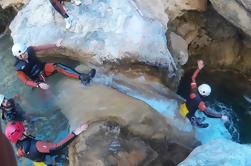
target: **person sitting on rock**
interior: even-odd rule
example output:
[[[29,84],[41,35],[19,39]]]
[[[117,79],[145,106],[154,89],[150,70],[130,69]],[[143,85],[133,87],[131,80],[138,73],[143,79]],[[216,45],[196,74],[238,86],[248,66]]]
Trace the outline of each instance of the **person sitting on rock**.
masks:
[[[206,119],[196,117],[195,114],[196,110],[198,109],[204,113],[207,117],[214,118],[220,118],[225,121],[229,120],[227,116],[211,112],[208,111],[206,105],[202,99],[204,97],[206,97],[210,95],[211,91],[211,87],[207,84],[202,84],[197,88],[196,78],[200,71],[204,66],[204,62],[202,60],[198,60],[197,65],[198,63],[198,67],[195,71],[192,76],[191,88],[190,93],[186,100],[186,103],[182,105],[186,108],[182,108],[185,110],[187,110],[185,115],[190,121],[193,126],[196,126],[202,128],[206,128],[210,125],[202,122]]]
[[[2,111],[2,119],[6,121],[6,122],[13,121],[23,121],[29,117],[27,115],[15,101],[19,96],[17,95],[12,98],[8,99],[2,94],[0,94],[0,108]]]
[[[19,78],[25,85],[36,88],[47,89],[49,88],[49,85],[45,83],[45,77],[48,77],[57,72],[61,73],[72,78],[80,79],[81,82],[85,85],[89,84],[91,80],[95,75],[96,74],[96,70],[95,69],[91,69],[89,73],[85,74],[86,73],[80,73],[73,69],[67,66],[60,63],[46,63],[39,61],[36,57],[36,53],[42,51],[55,48],[57,47],[61,47],[61,44],[62,40],[58,40],[57,44],[50,44],[39,46],[32,46],[26,47],[25,45],[18,43],[14,44],[12,48],[12,52],[15,57],[16,57],[16,62],[15,64],[17,75]]]
[[[63,5],[64,1],[67,1],[65,0],[50,0],[50,2],[56,11],[65,19],[66,25],[66,29],[70,29],[70,28],[72,25],[72,18],[70,17],[69,16],[66,12]],[[80,0],[71,0],[71,2],[78,6],[82,3],[81,2]]]
[[[8,122],[5,129],[5,134],[9,141],[15,144],[15,145],[17,149],[17,153],[18,157],[24,157],[29,159],[35,162],[43,162],[46,164],[50,165],[54,165],[58,162],[57,160],[59,156],[62,152],[63,149],[68,145],[82,132],[87,130],[88,126],[87,124],[83,124],[78,128],[71,132],[71,133],[58,143],[54,143],[43,141],[38,140],[32,136],[27,136],[25,133],[25,129],[23,123],[19,121],[14,121],[16,122]]]

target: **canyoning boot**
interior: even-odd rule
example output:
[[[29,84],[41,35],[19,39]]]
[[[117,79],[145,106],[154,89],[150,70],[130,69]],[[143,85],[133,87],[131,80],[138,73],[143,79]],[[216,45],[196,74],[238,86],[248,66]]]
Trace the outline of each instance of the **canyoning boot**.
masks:
[[[192,125],[192,126],[202,128],[206,128],[210,125],[206,123],[202,123],[205,119],[205,117],[201,118],[193,117],[190,119],[190,121]]]
[[[197,125],[196,126],[200,128],[206,128],[210,125],[207,123],[197,123]]]
[[[205,117],[197,117],[196,119],[197,123],[202,123],[205,119]]]
[[[86,73],[81,73],[79,77],[79,79],[80,79],[82,84],[87,85],[89,84],[92,79],[92,77],[93,79],[96,73],[96,70],[95,69],[91,69],[89,73],[85,74]]]

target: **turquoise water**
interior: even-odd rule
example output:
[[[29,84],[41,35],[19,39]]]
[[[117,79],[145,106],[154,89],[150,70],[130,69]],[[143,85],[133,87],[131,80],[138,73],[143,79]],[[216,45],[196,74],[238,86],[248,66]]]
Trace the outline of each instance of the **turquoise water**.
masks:
[[[230,122],[226,123],[225,126],[231,134],[232,140],[242,143],[251,143],[251,117],[250,112],[251,104],[247,102],[243,96],[251,96],[251,87],[250,82],[241,75],[235,72],[225,71],[226,72],[219,71],[215,71],[207,72],[204,69],[199,75],[197,80],[198,84],[204,83],[208,83],[212,88],[212,92],[210,96],[204,99],[211,110],[222,113],[227,114],[230,118]],[[189,92],[189,88],[191,80],[192,72],[194,71],[188,71],[184,76],[181,81],[178,92],[181,96],[186,97]]]
[[[59,74],[49,78],[48,81],[51,87],[48,91],[44,91],[37,89],[33,90],[22,83],[16,76],[15,70],[14,66],[15,60],[11,53],[12,40],[9,35],[5,35],[0,38],[0,50],[1,48],[0,57],[0,80],[1,78],[0,87],[0,93],[4,94],[8,99],[18,94],[22,95],[19,101],[17,101],[26,112],[32,116],[33,123],[31,125],[32,129],[31,130],[32,135],[36,136],[36,138],[43,140],[51,141],[55,142],[60,140],[68,134],[69,130],[69,126],[68,121],[65,117],[60,111],[59,107],[57,106],[56,97],[58,93],[55,87],[58,81],[62,78]],[[31,165],[31,162],[23,158],[18,160],[18,165]],[[56,59],[60,62],[65,62],[65,61]],[[67,62],[73,64],[73,62],[66,61]],[[52,63],[55,60],[51,59]],[[3,129],[4,131],[4,124]]]

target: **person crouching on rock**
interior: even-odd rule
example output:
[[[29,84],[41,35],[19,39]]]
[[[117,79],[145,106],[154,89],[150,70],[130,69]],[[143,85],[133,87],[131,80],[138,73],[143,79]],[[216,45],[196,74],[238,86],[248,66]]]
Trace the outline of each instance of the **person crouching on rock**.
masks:
[[[22,82],[26,85],[35,88],[48,89],[49,85],[45,83],[45,78],[48,77],[57,72],[61,73],[69,77],[78,79],[85,85],[89,84],[91,80],[95,75],[96,74],[96,70],[95,69],[91,69],[89,73],[85,74],[86,73],[80,73],[73,69],[63,64],[59,63],[46,63],[39,61],[36,57],[36,53],[42,51],[52,49],[57,47],[61,47],[61,44],[62,40],[58,40],[57,44],[50,44],[38,46],[31,46],[27,47],[21,43],[17,43],[13,45],[12,50],[13,55],[16,57],[16,62],[15,64],[17,75]]]
[[[63,5],[64,1],[67,1],[65,0],[50,0],[50,2],[54,8],[65,20],[66,25],[65,27],[66,29],[70,29],[70,28],[72,25],[72,18],[70,17],[69,16],[66,12]],[[79,6],[81,3],[81,1],[79,0],[68,0],[70,1],[76,5]]]
[[[24,157],[29,159],[35,162],[43,162],[49,165],[54,165],[58,162],[54,160],[58,158],[54,157],[60,154],[62,149],[63,149],[73,141],[77,136],[88,128],[88,125],[86,124],[81,125],[81,126],[73,131],[66,137],[63,140],[58,143],[54,143],[42,141],[35,139],[34,137],[25,135],[25,129],[23,123],[18,121],[14,121],[16,122],[8,122],[6,126],[5,133],[6,136],[10,142],[14,143],[17,149],[17,153],[18,157]]]
[[[206,106],[202,98],[205,97],[209,96],[211,92],[211,87],[207,84],[202,84],[197,88],[196,78],[200,71],[204,66],[204,62],[201,60],[199,60],[197,61],[198,67],[192,76],[191,88],[189,96],[186,99],[186,103],[183,104],[180,109],[180,114],[183,115],[188,118],[193,126],[196,126],[202,128],[206,128],[210,125],[202,122],[206,119],[196,117],[195,114],[196,110],[198,109],[204,113],[207,117],[212,118],[220,118],[225,121],[228,121],[228,117],[227,116],[211,112],[208,111]]]

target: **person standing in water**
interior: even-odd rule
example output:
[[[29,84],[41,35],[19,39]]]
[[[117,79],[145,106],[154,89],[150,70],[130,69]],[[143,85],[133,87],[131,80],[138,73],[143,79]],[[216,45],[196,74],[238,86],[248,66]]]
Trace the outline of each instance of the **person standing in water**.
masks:
[[[46,63],[42,62],[36,58],[36,53],[47,50],[59,47],[61,47],[61,44],[62,40],[58,40],[57,44],[51,44],[36,46],[31,46],[27,47],[23,44],[19,43],[15,43],[12,48],[12,52],[13,54],[16,58],[16,62],[15,64],[17,75],[22,82],[26,85],[35,88],[48,89],[49,85],[45,82],[45,78],[48,77],[57,72],[61,73],[67,76],[73,78],[78,79],[82,82],[81,83],[85,85],[89,84],[92,79],[95,75],[96,74],[96,70],[95,69],[91,69],[88,73],[80,73],[77,71],[63,64],[59,63]]]
[[[211,87],[207,84],[202,84],[197,87],[196,79],[200,71],[204,66],[204,62],[202,60],[198,60],[197,63],[198,66],[192,76],[191,87],[190,92],[186,99],[186,101],[182,106],[181,104],[180,113],[181,115],[188,118],[193,126],[196,126],[202,128],[206,128],[210,125],[206,123],[203,123],[204,119],[205,118],[199,118],[195,116],[195,114],[198,109],[204,113],[207,117],[212,118],[220,118],[225,121],[229,120],[228,119],[228,117],[224,115],[208,111],[207,107],[204,101],[203,102],[203,98],[209,96],[211,92]]]

